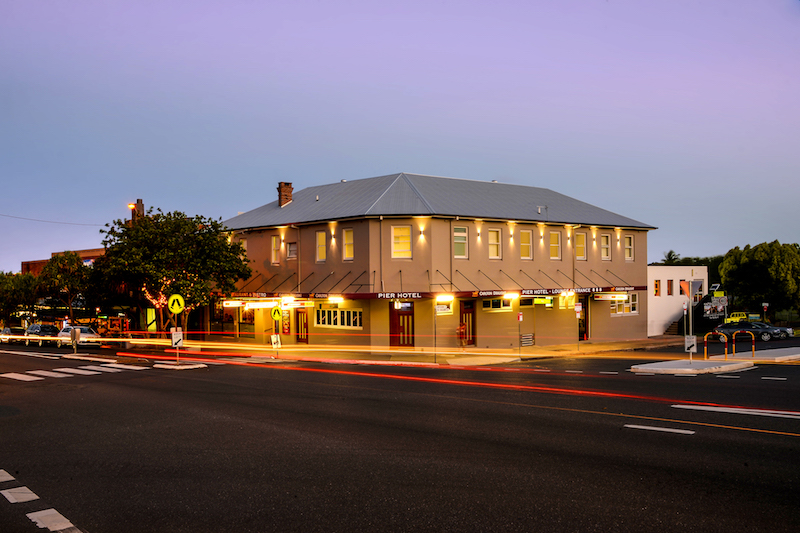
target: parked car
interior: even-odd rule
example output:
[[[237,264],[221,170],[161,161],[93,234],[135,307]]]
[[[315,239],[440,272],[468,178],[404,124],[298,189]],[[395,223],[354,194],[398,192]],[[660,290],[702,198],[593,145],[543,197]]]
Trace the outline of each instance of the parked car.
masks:
[[[43,346],[45,342],[53,342],[45,337],[56,337],[60,331],[56,326],[44,324],[32,324],[25,332],[26,339],[25,340],[25,345],[27,346],[31,344],[31,342],[38,342],[39,346]],[[30,337],[39,337],[35,339],[31,339]]]
[[[773,328],[779,330],[780,334],[779,333],[778,338],[782,340],[790,337],[794,337],[794,332],[792,328],[777,326],[761,322],[753,322],[753,324],[759,326],[767,328]]]
[[[95,342],[98,342],[101,337],[96,331],[89,327],[85,326],[71,326],[67,325],[57,335],[57,346],[68,345],[72,343],[71,337],[73,328],[80,330],[80,339],[77,344],[87,344]]]
[[[26,329],[22,327],[13,326],[9,327],[5,327],[0,334],[0,343],[23,343],[24,341],[23,337],[24,337]]]
[[[781,338],[782,333],[779,328],[766,324],[760,324],[744,321],[733,323],[728,323],[722,324],[714,328],[714,333],[718,335],[723,334],[730,339],[734,333],[738,331],[747,331],[753,333],[756,339],[764,341],[768,341],[774,338]],[[741,339],[741,336],[736,337]]]

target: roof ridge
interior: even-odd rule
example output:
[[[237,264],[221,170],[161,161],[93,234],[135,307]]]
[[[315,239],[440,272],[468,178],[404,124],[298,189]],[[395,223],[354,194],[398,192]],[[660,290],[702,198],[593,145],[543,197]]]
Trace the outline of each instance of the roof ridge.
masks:
[[[403,177],[406,182],[429,211],[431,213],[436,212],[427,200],[420,192],[413,183],[409,177],[405,173],[401,173],[398,177]]]
[[[385,189],[379,196],[365,211],[365,213],[369,213],[376,205],[387,193],[389,190],[400,177],[403,174],[397,174],[391,184],[387,187]]]

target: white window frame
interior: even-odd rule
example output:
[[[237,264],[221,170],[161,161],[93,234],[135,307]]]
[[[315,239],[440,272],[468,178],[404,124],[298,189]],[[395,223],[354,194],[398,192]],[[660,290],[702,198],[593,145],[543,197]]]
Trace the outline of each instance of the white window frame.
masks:
[[[342,257],[344,261],[352,261],[354,258],[354,232],[352,228],[344,228],[342,231],[342,239],[343,243],[342,252]]]
[[[489,299],[482,300],[481,309],[485,312],[496,312],[513,311],[513,305],[512,300],[504,298],[493,298]],[[487,303],[489,304],[487,307]]]
[[[413,259],[412,246],[412,227],[409,225],[404,225],[400,226],[391,226],[391,255],[393,259]],[[399,230],[407,231],[408,235],[407,241],[406,242],[405,235],[400,235]],[[405,246],[399,246],[404,243],[407,242],[407,250]],[[402,238],[402,240],[398,242],[398,237]]]
[[[574,234],[575,244],[575,259],[578,260],[583,261],[587,260],[586,246],[587,244],[587,233],[583,232],[578,232]],[[583,241],[579,245],[579,240]],[[579,252],[582,247],[582,253]]]
[[[469,234],[468,227],[462,226],[455,226],[453,229],[453,258],[466,259],[469,257],[469,247],[468,243],[469,239]],[[464,250],[463,256],[457,253],[456,246],[463,244]]]
[[[502,230],[499,228],[491,228],[487,230],[487,240],[489,259],[494,259],[498,260],[502,259]],[[493,254],[493,249],[497,251]]]
[[[611,261],[612,258],[611,253],[611,234],[604,233],[600,235],[601,244],[600,245],[601,259],[604,261]]]
[[[286,256],[287,260],[296,260],[298,251],[296,242],[286,243]]]
[[[359,330],[363,329],[363,309],[335,308],[327,309],[317,308],[314,313],[315,327],[321,328]]]
[[[316,249],[316,263],[323,263],[326,261],[327,251],[327,231],[317,231],[315,239]]]
[[[533,234],[532,230],[520,230],[520,259],[525,260],[533,260]],[[528,241],[526,244],[525,237],[527,237]],[[527,254],[525,251],[527,247]]]
[[[627,235],[624,235],[624,244],[625,248],[624,252],[626,261],[634,261],[634,237],[631,233]]]
[[[550,231],[549,238],[549,256],[551,260],[562,260],[561,231]],[[553,255],[554,246],[556,247],[557,253],[556,257]],[[553,242],[554,235],[556,238],[556,243]]]
[[[623,301],[611,301],[611,312],[612,316],[626,316],[637,315],[639,314],[638,307],[638,293],[632,292],[628,294],[628,299]]]

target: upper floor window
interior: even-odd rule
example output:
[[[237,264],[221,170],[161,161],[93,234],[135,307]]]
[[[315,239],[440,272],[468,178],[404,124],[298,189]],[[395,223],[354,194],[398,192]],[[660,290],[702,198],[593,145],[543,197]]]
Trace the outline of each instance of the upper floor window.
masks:
[[[323,231],[316,231],[316,262],[325,262],[326,258],[327,240],[327,232]]]
[[[295,242],[291,242],[286,244],[286,247],[287,259],[296,259],[297,257],[297,243]]]
[[[601,260],[611,260],[611,234],[601,234],[601,243],[600,247],[601,251]]]
[[[660,280],[654,280],[654,296],[661,296],[661,284]]]
[[[354,259],[354,236],[353,229],[348,228],[342,230],[343,248],[343,260],[349,261]]]
[[[524,260],[532,260],[533,258],[532,231],[530,230],[520,230],[520,258]]]
[[[281,245],[280,236],[274,235],[271,238],[271,264],[279,264],[280,254],[280,249]]]
[[[575,239],[575,260],[586,260],[586,243],[587,233],[576,233],[574,237]]]
[[[392,226],[392,258],[412,258],[411,239],[411,226]]]
[[[634,261],[634,240],[633,235],[624,235],[625,255],[625,261]]]
[[[500,240],[501,238],[501,229],[488,229],[488,239],[489,259],[502,259],[502,249]]]
[[[468,258],[468,227],[453,227],[453,256],[456,258]]]
[[[667,294],[668,296],[672,296],[673,294],[673,280],[669,279],[671,280],[667,280]]]
[[[550,233],[550,260],[561,260],[561,232],[554,231]]]

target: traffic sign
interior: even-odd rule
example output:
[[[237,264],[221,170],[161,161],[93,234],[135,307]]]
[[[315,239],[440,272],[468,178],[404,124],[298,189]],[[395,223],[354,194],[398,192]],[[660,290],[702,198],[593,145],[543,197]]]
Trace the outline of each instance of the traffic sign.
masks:
[[[697,353],[697,337],[694,335],[685,335],[685,351],[689,353]]]
[[[183,311],[185,306],[185,302],[182,296],[178,294],[174,294],[169,297],[168,302],[168,308],[171,313],[175,314],[179,314]]]
[[[276,321],[280,321],[282,316],[282,311],[280,307],[276,306],[272,308],[271,315],[272,319]]]
[[[181,327],[176,328],[172,327],[170,331],[171,331],[171,343],[173,348],[179,348],[183,347],[183,335]]]

